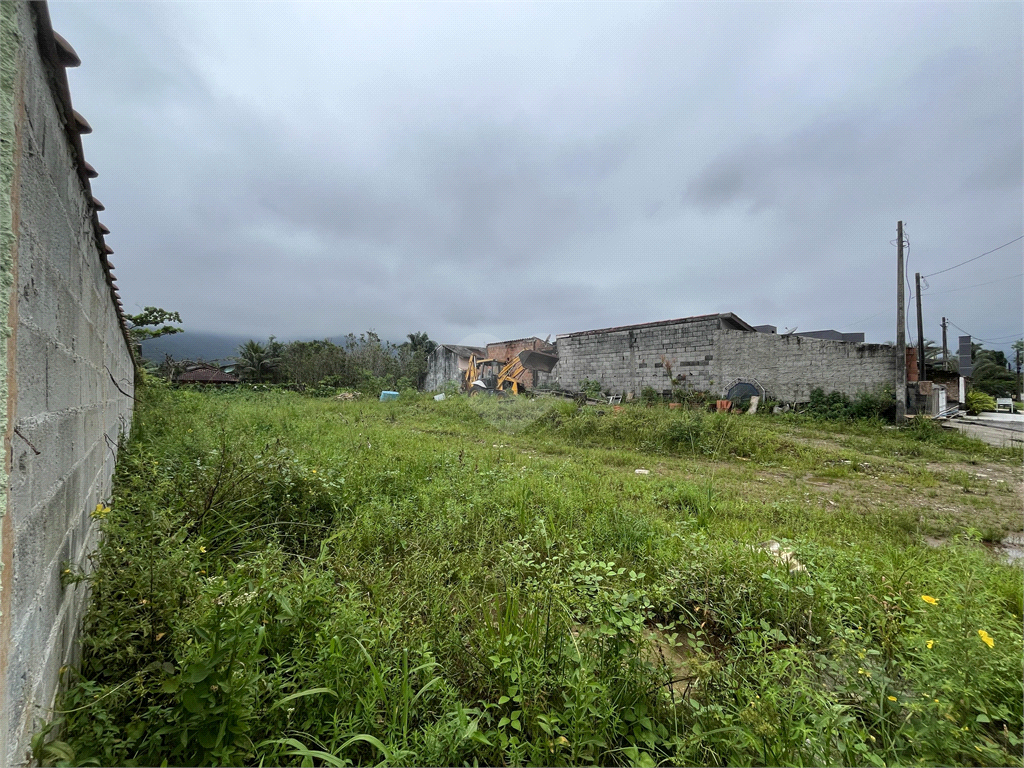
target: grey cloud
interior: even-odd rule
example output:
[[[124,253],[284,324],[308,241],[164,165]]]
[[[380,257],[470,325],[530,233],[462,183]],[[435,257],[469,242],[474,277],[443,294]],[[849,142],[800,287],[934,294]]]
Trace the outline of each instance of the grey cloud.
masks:
[[[861,328],[880,341],[890,338],[894,221],[907,220],[913,240],[912,266],[949,264],[1021,234],[1021,14],[1008,6],[952,4],[667,4],[537,5],[52,3],[51,16],[84,59],[72,76],[72,98],[97,130],[85,139],[87,156],[101,172],[93,187],[106,204],[122,293],[128,306],[155,304],[182,311],[188,327],[269,336],[323,336],[374,327],[387,338],[422,329],[441,340],[568,331],[722,310],[782,326],[831,327],[884,313]],[[1006,323],[974,312],[1020,318],[1021,296],[982,292],[967,302],[926,304],[926,312],[959,316],[983,329]],[[1021,257],[1008,249],[979,267],[996,269]],[[893,48],[890,30],[899,28],[903,45]]]

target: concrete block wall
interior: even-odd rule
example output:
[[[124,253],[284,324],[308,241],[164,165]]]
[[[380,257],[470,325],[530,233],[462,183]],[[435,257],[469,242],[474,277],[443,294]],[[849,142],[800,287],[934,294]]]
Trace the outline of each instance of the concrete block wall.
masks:
[[[423,387],[425,391],[429,392],[443,389],[450,382],[461,384],[464,369],[460,369],[458,354],[442,345],[438,345],[431,353],[428,359],[428,370]]]
[[[639,394],[647,386],[662,394],[677,385],[700,391],[711,386],[711,367],[715,353],[714,334],[722,323],[718,315],[712,315],[561,335],[557,340],[558,361],[551,373],[543,377],[541,383],[576,390],[582,380],[595,380],[601,383],[603,389],[614,394]]]
[[[63,65],[78,58],[56,46],[45,3],[3,2],[3,123],[3,183],[0,196],[6,203],[3,273],[6,340],[6,502],[3,506],[0,638],[0,764],[26,765],[31,731],[51,717],[61,667],[78,662],[76,638],[88,596],[84,585],[62,587],[61,572],[68,567],[88,572],[99,532],[91,513],[98,503],[110,500],[118,437],[131,426],[134,366],[107,258],[78,136],[83,127],[71,110]]]
[[[837,391],[852,397],[861,392],[873,392],[895,382],[898,361],[895,346],[827,340],[795,336],[754,333],[725,329],[714,332],[714,358],[711,370],[715,385],[713,390],[722,397],[736,379],[753,379],[758,381],[772,398],[787,402],[808,402],[813,389],[820,387],[827,393]]]
[[[486,357],[506,363],[521,352],[525,350],[538,351],[549,351],[554,348],[536,336],[527,338],[491,343],[486,346]]]

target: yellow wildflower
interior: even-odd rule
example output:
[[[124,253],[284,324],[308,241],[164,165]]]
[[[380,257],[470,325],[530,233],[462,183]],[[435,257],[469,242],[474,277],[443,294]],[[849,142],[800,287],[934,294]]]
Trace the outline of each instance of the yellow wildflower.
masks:
[[[937,599],[931,596],[927,595],[922,595],[921,598],[922,600],[931,605],[936,605],[938,601]]]
[[[982,641],[991,648],[994,647],[994,639],[984,630],[979,628],[978,633]]]
[[[311,472],[315,474],[316,472],[317,474],[317,470],[316,469],[312,469]]]
[[[891,695],[886,697],[891,701],[895,702],[898,700],[897,697]]]
[[[928,640],[926,644],[927,649],[932,649],[934,644],[934,640]]]
[[[206,553],[207,550],[206,550],[205,546],[200,546],[199,550],[201,554],[202,553]]]

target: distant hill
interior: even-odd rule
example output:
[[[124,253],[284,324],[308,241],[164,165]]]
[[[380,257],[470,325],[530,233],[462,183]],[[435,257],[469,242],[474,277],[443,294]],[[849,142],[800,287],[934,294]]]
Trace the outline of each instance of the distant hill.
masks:
[[[159,362],[164,360],[166,354],[170,354],[175,359],[205,360],[210,361],[226,359],[234,356],[239,346],[249,340],[249,336],[237,336],[189,331],[162,337],[142,343],[143,358]]]

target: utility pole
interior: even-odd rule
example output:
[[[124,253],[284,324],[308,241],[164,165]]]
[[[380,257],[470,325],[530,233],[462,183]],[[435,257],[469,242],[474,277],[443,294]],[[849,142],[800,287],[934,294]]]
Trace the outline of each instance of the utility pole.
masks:
[[[899,221],[897,227],[897,327],[896,331],[897,363],[896,390],[895,394],[896,404],[896,419],[897,425],[905,424],[906,408],[906,350],[905,327],[904,286],[903,222]]]
[[[943,369],[944,371],[948,371],[948,359],[947,336],[947,321],[944,316],[941,323],[942,331],[942,345],[943,353],[942,351]]]
[[[921,303],[920,273],[915,273],[915,285],[917,316],[919,379],[921,381],[926,381],[926,376],[924,354],[924,346],[923,327]]]
[[[1017,385],[1017,396],[1022,389],[1021,368],[1022,370],[1022,358],[1024,358],[1024,349],[1020,348],[1019,342],[1014,344],[1015,354]]]

